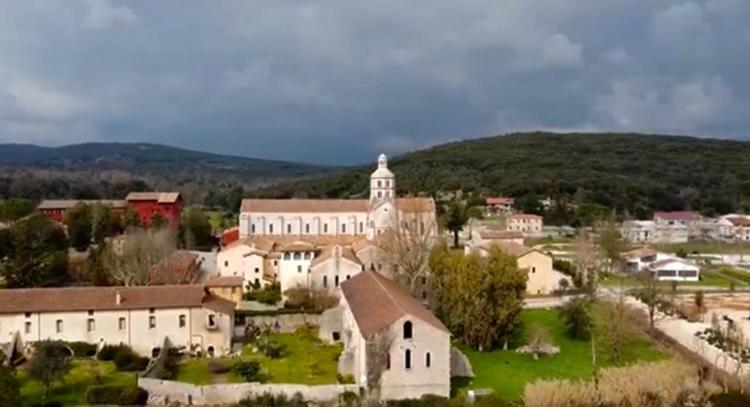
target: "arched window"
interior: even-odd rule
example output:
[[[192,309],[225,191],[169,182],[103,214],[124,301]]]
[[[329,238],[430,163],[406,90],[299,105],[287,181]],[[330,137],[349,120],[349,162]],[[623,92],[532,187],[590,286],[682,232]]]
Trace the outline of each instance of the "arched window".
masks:
[[[389,370],[391,367],[391,361],[390,352],[386,354],[386,370]]]
[[[413,326],[411,321],[406,321],[403,325],[403,338],[406,339],[412,339],[413,335]]]
[[[427,368],[431,367],[431,353],[429,352],[427,352],[425,356],[425,364]]]
[[[404,358],[405,364],[405,369],[411,369],[411,351],[410,349],[406,349],[405,352],[405,360]]]

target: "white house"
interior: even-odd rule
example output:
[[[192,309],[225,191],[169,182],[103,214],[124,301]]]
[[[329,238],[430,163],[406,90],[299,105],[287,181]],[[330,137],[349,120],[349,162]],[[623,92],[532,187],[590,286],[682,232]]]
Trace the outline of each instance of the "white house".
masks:
[[[181,346],[210,355],[223,355],[230,352],[234,321],[234,302],[209,293],[203,285],[161,285],[157,286],[117,287],[85,287],[10,289],[0,290],[0,342],[8,342],[17,332],[24,343],[48,339],[68,341],[80,341],[96,344],[127,344],[141,355],[151,355],[162,346],[166,337],[173,346]]]
[[[698,281],[700,278],[700,269],[695,263],[664,253],[659,252],[647,247],[643,247],[623,253],[622,271],[627,274],[635,274],[648,271],[658,280],[669,281]]]
[[[437,224],[435,204],[432,198],[413,197],[401,198],[396,196],[395,175],[389,170],[386,155],[380,155],[377,168],[370,176],[370,199],[246,199],[242,201],[239,225],[240,240],[229,245],[217,256],[217,269],[220,276],[243,276],[246,288],[276,282],[280,284],[282,292],[295,287],[312,287],[325,288],[336,294],[340,283],[365,268],[382,271],[383,262],[374,243],[388,231],[397,228],[431,236],[437,236]],[[321,261],[330,258],[334,261]]]
[[[646,244],[657,243],[683,243],[688,241],[689,237],[689,228],[685,224],[679,223],[658,222],[651,220],[638,220],[634,221],[627,221],[623,223],[621,230],[624,239],[632,243]]]
[[[374,272],[366,271],[342,283],[343,295],[341,301],[344,351],[340,360],[340,373],[352,374],[357,384],[365,387],[377,385],[368,381],[368,372],[378,371],[382,372],[380,383],[381,398],[386,399],[418,398],[427,394],[450,397],[450,362],[451,348],[449,331],[435,316],[398,284]],[[368,351],[379,348],[384,354]]]
[[[539,215],[519,213],[509,216],[506,220],[506,229],[510,231],[514,231],[522,233],[525,236],[539,236],[542,234],[543,226],[543,218]]]

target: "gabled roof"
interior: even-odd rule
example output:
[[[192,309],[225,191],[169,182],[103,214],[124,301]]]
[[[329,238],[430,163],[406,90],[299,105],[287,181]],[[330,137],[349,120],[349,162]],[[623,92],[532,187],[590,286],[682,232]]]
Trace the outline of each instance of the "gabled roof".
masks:
[[[126,208],[126,201],[122,200],[109,200],[103,199],[101,200],[43,200],[37,207],[37,209],[68,209],[72,208],[78,204],[83,203],[89,205],[100,204],[114,208]]]
[[[654,219],[659,218],[667,220],[694,220],[699,218],[701,216],[697,212],[691,211],[671,211],[667,212],[654,212]]]
[[[10,289],[0,290],[0,314],[6,314],[32,312],[61,312],[141,309],[190,308],[202,307],[208,303],[218,304],[202,285],[161,285],[157,286],[103,287],[74,287],[52,288]],[[118,293],[120,300],[119,305],[117,301]]]
[[[156,201],[159,203],[172,203],[176,202],[181,198],[179,193],[175,192],[130,192],[126,197],[126,201]]]
[[[511,255],[515,257],[520,257],[525,255],[536,250],[527,246],[509,241],[497,240],[498,241],[493,241],[483,245],[488,249],[492,246],[496,246],[503,252],[507,254]]]
[[[365,199],[242,199],[241,212],[282,213],[290,212],[297,213],[329,213],[352,212],[367,212],[369,207],[369,201]]]
[[[689,265],[687,266],[697,267],[697,265],[691,262],[675,257],[667,258],[656,261],[650,263],[648,267],[651,269],[657,269],[661,267],[665,266],[671,263],[679,263],[683,265]]]
[[[285,243],[280,244],[276,249],[277,251],[284,252],[291,252],[316,251],[316,245],[310,242],[299,240],[301,241],[296,241]]]
[[[418,212],[434,212],[436,208],[435,207],[435,203],[432,198],[420,197],[407,197],[403,198],[396,198],[395,202],[397,209],[403,212],[409,212],[413,213]]]
[[[341,257],[360,265],[362,265],[360,261],[357,257],[352,249],[348,247],[344,247],[337,245],[333,245],[335,246],[330,246],[323,249],[320,254],[313,259],[310,264],[310,267],[314,267],[325,262],[330,259],[333,259],[337,257],[337,250],[340,250]]]
[[[740,216],[736,216],[734,217],[730,217],[726,218],[733,226],[744,227],[750,226],[750,218]]]
[[[533,220],[542,219],[542,216],[537,215],[533,214],[518,213],[510,216],[509,219],[528,219]]]
[[[240,276],[221,276],[209,280],[205,282],[205,287],[241,287],[243,284],[243,278]]]
[[[487,205],[511,205],[515,202],[514,198],[506,197],[487,197],[485,201]]]
[[[411,296],[402,286],[373,271],[363,271],[352,278],[343,282],[341,286],[342,291],[361,333],[365,339],[371,338],[376,334],[386,329],[403,317],[411,317],[419,319],[432,326],[447,333],[450,333],[443,323],[418,301]]]
[[[633,259],[654,256],[658,253],[655,250],[649,247],[643,247],[635,249],[621,253],[621,257],[625,259]]]

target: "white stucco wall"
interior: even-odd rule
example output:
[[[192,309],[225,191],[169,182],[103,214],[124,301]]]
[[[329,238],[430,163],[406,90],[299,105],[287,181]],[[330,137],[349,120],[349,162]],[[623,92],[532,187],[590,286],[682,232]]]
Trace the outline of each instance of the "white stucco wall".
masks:
[[[295,259],[294,252],[286,252],[290,254],[287,260],[283,254],[279,261],[279,269],[277,278],[280,284],[282,293],[291,288],[303,287],[308,288],[310,283],[309,279],[310,275],[309,271],[310,265],[314,256],[314,252],[300,252],[299,259]],[[306,259],[304,253],[308,253]]]
[[[340,294],[340,284],[356,275],[362,271],[362,266],[359,264],[345,258],[339,258],[331,257],[325,261],[316,265],[311,268],[310,278],[312,287],[325,289],[331,293],[338,295]]]
[[[343,212],[329,213],[307,212],[287,212],[283,213],[261,212],[243,212],[240,216],[240,237],[268,235],[292,235],[296,236],[303,235],[364,235],[367,222],[367,212]]]

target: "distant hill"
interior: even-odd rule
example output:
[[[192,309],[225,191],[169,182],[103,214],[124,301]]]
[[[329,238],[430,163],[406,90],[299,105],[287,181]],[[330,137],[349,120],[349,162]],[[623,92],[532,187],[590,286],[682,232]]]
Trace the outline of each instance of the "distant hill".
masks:
[[[234,203],[226,205],[228,190],[234,190],[231,202],[237,202],[238,187],[253,188],[277,181],[303,178],[330,172],[336,168],[299,163],[214,154],[150,143],[87,143],[56,147],[46,147],[24,144],[0,144],[0,200],[5,196],[16,196],[34,199],[55,198],[92,198],[105,197],[118,198],[133,190],[165,189],[182,191],[192,203],[234,207]]]
[[[652,210],[695,209],[710,213],[735,211],[747,207],[750,196],[750,142],[675,136],[635,134],[564,134],[537,132],[514,134],[449,143],[402,155],[391,160],[391,168],[396,174],[397,188],[401,194],[411,194],[458,190],[515,196],[548,196],[568,202],[602,205],[635,216],[648,216]],[[300,181],[286,182],[257,190],[256,195],[282,197],[293,196],[328,197],[360,196],[367,193],[368,177],[374,166],[368,165],[337,173]]]

